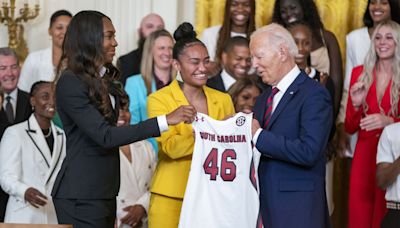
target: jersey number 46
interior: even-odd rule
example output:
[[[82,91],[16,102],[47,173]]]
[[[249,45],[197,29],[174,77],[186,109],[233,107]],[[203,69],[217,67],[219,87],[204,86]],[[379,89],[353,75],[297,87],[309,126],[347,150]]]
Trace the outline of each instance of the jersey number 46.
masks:
[[[225,181],[233,181],[236,177],[236,166],[233,160],[236,160],[236,152],[232,149],[226,149],[222,152],[221,159],[220,167],[217,166],[219,165],[218,158],[218,150],[217,148],[213,148],[208,155],[203,165],[203,166],[205,173],[210,175],[210,180],[216,181],[218,173],[219,174],[220,173],[221,178]]]

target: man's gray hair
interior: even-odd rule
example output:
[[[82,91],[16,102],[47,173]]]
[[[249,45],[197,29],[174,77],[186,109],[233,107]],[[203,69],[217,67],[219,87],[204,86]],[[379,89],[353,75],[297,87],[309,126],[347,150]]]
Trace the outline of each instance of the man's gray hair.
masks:
[[[270,24],[262,27],[258,29],[252,34],[250,38],[252,39],[257,36],[261,36],[265,37],[266,40],[271,46],[276,48],[277,51],[279,47],[281,46],[279,45],[283,45],[287,47],[290,55],[294,57],[294,56],[298,54],[298,49],[296,44],[292,36],[289,31],[282,26],[276,23],[272,23]]]
[[[0,47],[0,56],[12,56],[17,60],[17,64],[19,64],[19,60],[17,55],[15,51],[11,48],[7,47]]]

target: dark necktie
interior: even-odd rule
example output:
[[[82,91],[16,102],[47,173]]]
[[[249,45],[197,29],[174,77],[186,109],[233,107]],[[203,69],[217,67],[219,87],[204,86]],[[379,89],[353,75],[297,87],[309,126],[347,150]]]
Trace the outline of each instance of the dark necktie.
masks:
[[[14,114],[13,107],[11,101],[11,96],[8,95],[6,98],[6,102],[7,101],[5,109],[6,113],[9,123],[14,123]]]
[[[279,90],[277,87],[274,87],[271,92],[271,93],[266,102],[266,110],[264,116],[264,126],[262,127],[266,128],[267,127],[271,117],[273,105],[273,99],[277,92],[278,94]]]

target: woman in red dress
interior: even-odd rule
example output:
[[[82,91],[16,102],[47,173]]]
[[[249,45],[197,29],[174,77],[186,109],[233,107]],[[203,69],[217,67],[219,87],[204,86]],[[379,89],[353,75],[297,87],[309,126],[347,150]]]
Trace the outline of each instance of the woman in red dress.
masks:
[[[400,25],[392,21],[387,21],[377,26],[373,34],[370,50],[368,52],[363,66],[354,67],[352,74],[346,113],[345,128],[348,133],[352,134],[358,131],[359,133],[354,155],[350,177],[349,206],[349,228],[378,228],[386,212],[386,208],[384,196],[384,192],[377,187],[375,176],[376,170],[376,161],[377,145],[382,131],[385,126],[391,123],[400,121],[399,116],[400,60]]]

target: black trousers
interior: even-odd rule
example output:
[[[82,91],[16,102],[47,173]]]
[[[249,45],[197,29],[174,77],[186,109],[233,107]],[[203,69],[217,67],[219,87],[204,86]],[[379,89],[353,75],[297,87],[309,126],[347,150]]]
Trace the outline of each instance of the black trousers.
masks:
[[[77,199],[63,199],[53,198],[59,224],[72,224],[74,228],[113,228],[114,226],[116,214],[116,199],[108,200],[99,200]]]
[[[9,196],[7,193],[5,193],[0,187],[0,222],[4,222],[5,213],[8,200]]]
[[[400,210],[398,210],[388,209],[388,211],[385,216],[381,224],[381,228],[400,228]]]

